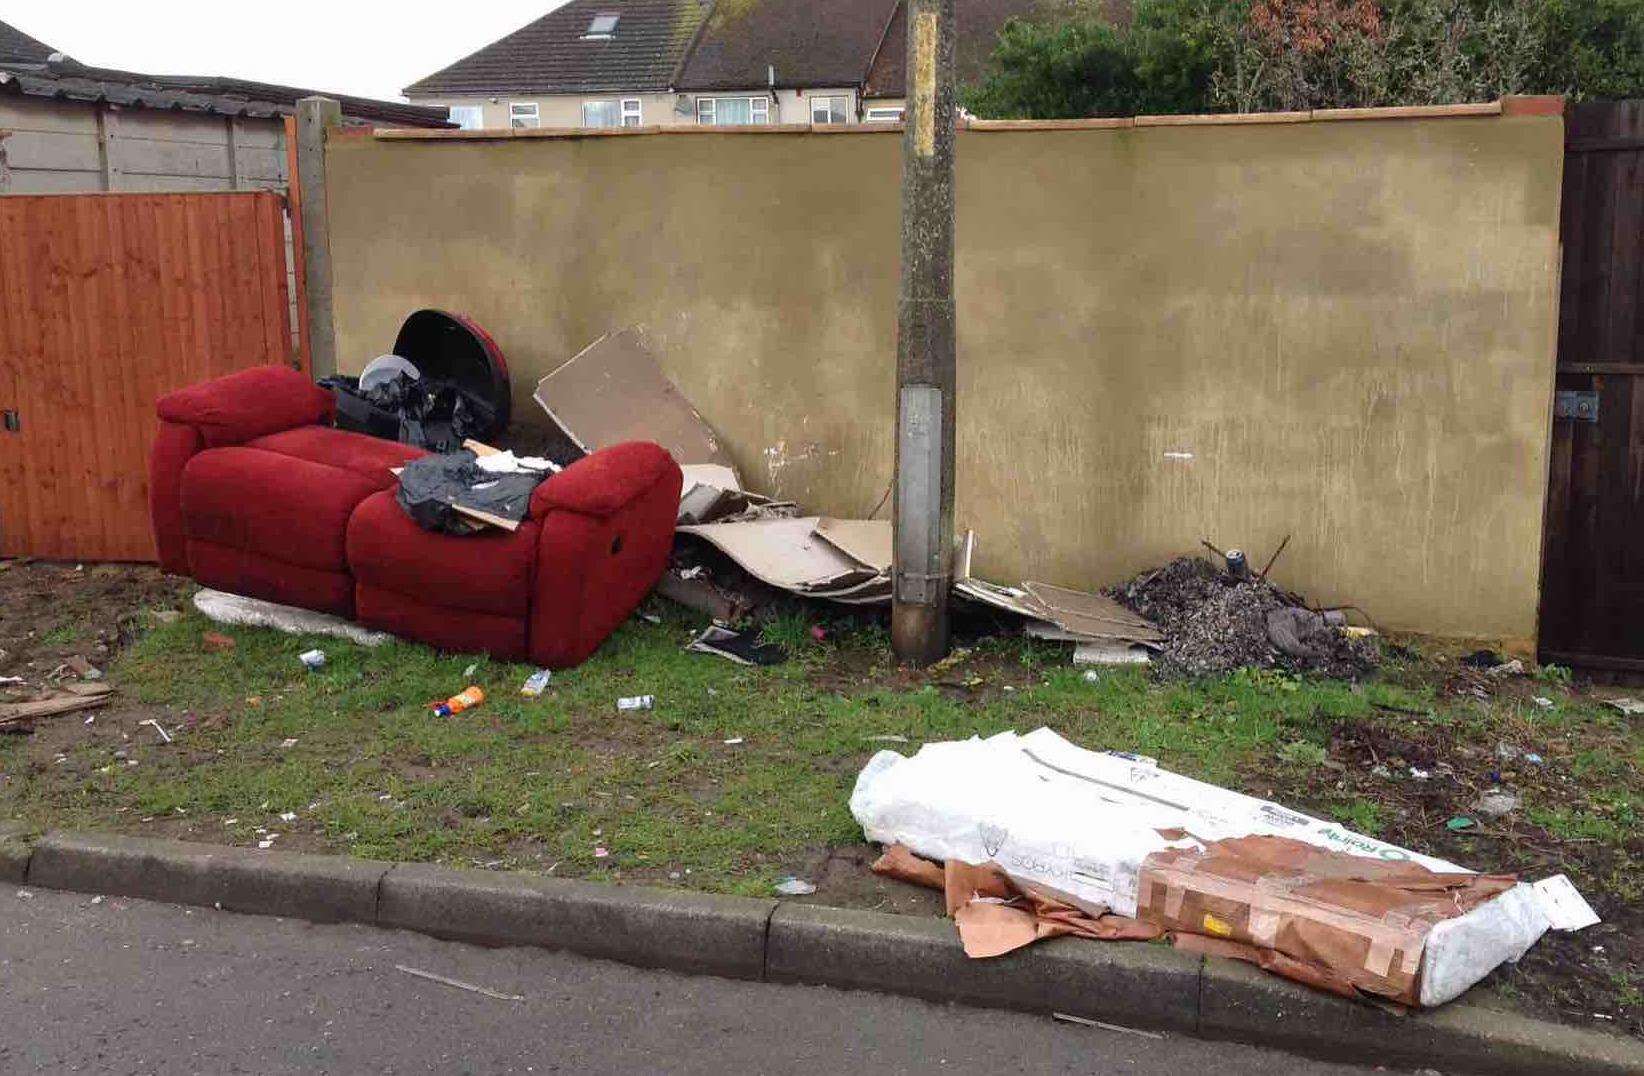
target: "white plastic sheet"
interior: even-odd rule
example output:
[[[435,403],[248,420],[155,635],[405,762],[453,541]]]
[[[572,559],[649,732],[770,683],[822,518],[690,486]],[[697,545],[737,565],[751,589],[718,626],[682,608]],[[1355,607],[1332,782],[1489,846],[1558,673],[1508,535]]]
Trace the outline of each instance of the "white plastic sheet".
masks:
[[[1146,856],[1163,849],[1247,835],[1277,835],[1353,855],[1414,862],[1440,872],[1465,871],[1458,865],[1384,842],[1279,805],[1175,774],[1142,757],[1083,750],[1046,728],[1024,736],[1009,732],[985,739],[927,744],[911,759],[887,750],[874,755],[859,776],[849,806],[870,841],[902,844],[930,860],[995,863],[1014,879],[1053,892],[1095,914],[1108,910],[1124,916],[1136,916],[1138,876]],[[1549,926],[1549,917],[1534,887],[1522,884],[1460,918],[1444,921],[1432,930],[1423,956],[1421,1004],[1436,1005],[1453,998],[1505,960],[1516,960]],[[1187,835],[1173,842],[1160,831],[1181,831]]]

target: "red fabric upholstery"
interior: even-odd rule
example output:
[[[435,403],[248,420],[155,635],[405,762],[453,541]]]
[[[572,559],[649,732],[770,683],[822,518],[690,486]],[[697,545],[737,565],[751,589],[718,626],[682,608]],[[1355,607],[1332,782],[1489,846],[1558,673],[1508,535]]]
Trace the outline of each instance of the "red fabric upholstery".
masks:
[[[150,510],[159,562],[163,572],[184,575],[188,573],[186,538],[181,505],[182,476],[185,464],[203,447],[203,439],[194,427],[162,421],[151,449],[149,483]]]
[[[488,613],[523,620],[530,609],[540,526],[528,520],[513,532],[492,528],[470,536],[448,536],[424,530],[401,508],[390,490],[370,496],[353,514],[347,530],[347,559],[361,588],[373,588],[411,597],[460,620],[464,612]]]
[[[360,584],[355,595],[356,616],[362,624],[450,652],[484,652],[500,660],[523,661],[527,656],[526,639],[527,623],[524,618],[461,610],[424,602],[398,592]],[[466,539],[455,537],[450,541],[461,542]]]
[[[637,472],[638,461],[648,456],[652,464],[648,483],[638,488],[626,503],[605,514],[595,515],[558,509],[543,515],[530,628],[530,652],[533,662],[552,668],[570,667],[583,662],[638,605],[667,568],[682,482],[682,472],[664,450],[649,444],[654,453],[624,452],[628,476]],[[601,451],[569,468],[545,486],[565,477],[604,454],[628,448],[625,444]]]
[[[317,426],[307,426],[259,437],[248,442],[245,446],[348,471],[367,480],[378,490],[396,487],[397,481],[391,470],[427,454],[424,450],[408,445],[372,437],[359,433]]]
[[[191,576],[203,585],[224,591],[349,617],[354,615],[354,580],[346,571],[323,571],[295,565],[210,541],[190,538],[186,544]]]
[[[283,366],[271,365],[251,368],[172,392],[156,401],[158,416],[165,421],[189,425],[198,429],[207,447],[219,447],[240,444],[258,437],[296,427],[329,422],[334,411],[334,398],[299,372]]]
[[[516,530],[457,537],[423,531],[397,506],[391,469],[425,454],[419,449],[320,426],[332,413],[332,396],[283,367],[263,367],[181,390],[158,401],[161,427],[151,453],[151,511],[162,565],[217,589],[357,618],[372,627],[452,651],[485,651],[507,661],[527,658],[557,669],[582,662],[631,613],[666,568],[682,479],[680,469],[659,445],[632,442],[596,452],[538,487],[526,521]]]
[[[239,549],[291,565],[327,571],[346,571],[345,537],[348,519],[357,505],[378,489],[372,482],[348,471],[247,447],[208,449],[190,459],[183,471],[182,512],[187,536]]]
[[[532,518],[540,518],[552,509],[564,509],[598,517],[610,516],[646,492],[670,468],[676,477],[681,476],[678,467],[664,449],[651,442],[626,442],[597,451],[576,462],[538,487],[533,496],[529,513]]]

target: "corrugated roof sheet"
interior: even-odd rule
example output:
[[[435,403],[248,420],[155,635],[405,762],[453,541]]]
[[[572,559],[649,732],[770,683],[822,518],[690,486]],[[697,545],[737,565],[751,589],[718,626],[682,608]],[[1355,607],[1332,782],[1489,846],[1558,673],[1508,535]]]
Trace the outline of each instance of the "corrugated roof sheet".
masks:
[[[406,88],[406,94],[568,93],[614,90],[662,92],[669,89],[674,73],[709,10],[709,0],[574,0],[549,14]],[[607,39],[591,39],[585,36],[594,17],[604,14],[618,15],[617,26]]]
[[[56,50],[50,46],[4,22],[0,22],[0,61],[43,62]]]
[[[51,64],[0,63],[0,89],[37,97],[90,102],[106,102],[114,105],[263,118],[293,114],[298,99],[317,95],[317,91],[216,76],[159,76],[88,67],[71,62]],[[409,127],[449,127],[445,109],[325,93],[339,102],[345,120]]]
[[[778,88],[852,86],[864,81],[876,50],[895,9],[897,0],[719,0],[695,48],[686,61],[676,84],[683,90],[747,89],[766,86],[769,68],[773,67]]]

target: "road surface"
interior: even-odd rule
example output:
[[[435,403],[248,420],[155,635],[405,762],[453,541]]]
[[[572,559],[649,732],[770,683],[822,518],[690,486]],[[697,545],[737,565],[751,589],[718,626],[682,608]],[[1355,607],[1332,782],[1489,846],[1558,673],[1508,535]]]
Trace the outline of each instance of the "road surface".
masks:
[[[1217,1076],[1349,1076],[1374,1070],[1310,1062],[1272,1051],[1180,1037],[1155,1038],[1057,1022],[1043,1017],[935,1004],[864,992],[740,982],[646,970],[539,949],[488,949],[355,925],[321,925],[144,902],[0,885],[0,1073],[446,1073],[667,1073],[888,1076],[917,1073],[1110,1073],[1143,1076],[1213,1073]],[[413,974],[402,966],[487,989],[494,997]]]

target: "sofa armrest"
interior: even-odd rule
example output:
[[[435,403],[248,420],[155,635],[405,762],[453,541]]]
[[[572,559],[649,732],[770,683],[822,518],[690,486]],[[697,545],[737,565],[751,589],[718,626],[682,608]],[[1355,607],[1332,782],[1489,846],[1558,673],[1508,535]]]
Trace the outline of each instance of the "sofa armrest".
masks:
[[[673,497],[676,507],[682,480],[681,470],[665,450],[654,443],[635,441],[611,446],[597,451],[570,465],[538,486],[532,497],[529,509],[530,518],[539,519],[555,510],[565,510],[600,519],[608,518],[671,475],[673,480]]]
[[[183,388],[159,398],[155,406],[160,420],[196,428],[206,447],[231,446],[293,428],[329,422],[336,406],[332,394],[314,384],[304,375],[285,366],[268,365],[245,370]]]

